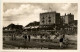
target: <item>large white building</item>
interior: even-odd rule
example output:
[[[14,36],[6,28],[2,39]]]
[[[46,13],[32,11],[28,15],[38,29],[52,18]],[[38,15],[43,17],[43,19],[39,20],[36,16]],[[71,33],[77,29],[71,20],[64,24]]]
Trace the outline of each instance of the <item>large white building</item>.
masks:
[[[60,19],[61,21],[60,14],[61,13],[58,13],[54,11],[55,12],[50,12],[40,13],[40,25],[51,25],[56,24],[60,24]]]

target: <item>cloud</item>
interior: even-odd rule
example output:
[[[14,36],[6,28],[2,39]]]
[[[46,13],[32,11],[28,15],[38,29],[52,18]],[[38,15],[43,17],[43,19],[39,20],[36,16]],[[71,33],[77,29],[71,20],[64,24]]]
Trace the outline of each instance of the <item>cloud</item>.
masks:
[[[28,4],[23,4],[18,8],[8,9],[8,10],[4,12],[4,16],[12,16],[25,14],[28,15],[33,13],[39,10],[39,12],[43,12],[42,8],[37,7],[39,6],[35,6]]]
[[[34,7],[32,6],[29,5],[31,4],[23,5],[23,4],[18,8],[8,9],[8,10],[4,12],[4,16],[13,16],[22,14],[27,13],[28,14],[32,12],[31,9],[35,10],[34,9]]]
[[[30,4],[24,4],[20,5],[20,7],[11,9],[7,9],[3,14],[4,23],[6,23],[6,21],[10,21],[9,22],[17,24],[17,23],[20,24],[24,25],[24,26],[31,22],[35,21],[39,21],[39,14],[43,12],[46,12],[48,10],[43,10],[43,9],[37,6],[34,6]],[[8,23],[7,24],[8,26]]]
[[[63,10],[68,10],[70,8],[71,4],[69,2],[68,4],[64,4],[62,7]]]

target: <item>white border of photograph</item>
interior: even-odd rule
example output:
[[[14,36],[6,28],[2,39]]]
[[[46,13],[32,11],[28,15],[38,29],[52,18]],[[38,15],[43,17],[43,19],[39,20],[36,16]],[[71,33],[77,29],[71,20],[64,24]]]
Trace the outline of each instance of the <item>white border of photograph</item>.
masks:
[[[80,15],[79,17],[80,13],[80,2],[79,4],[80,0],[1,0],[1,13],[0,14],[1,14],[0,18],[1,16],[0,21],[0,52],[80,52],[80,37],[79,39],[80,35],[78,34],[80,34],[79,30],[80,32],[79,28],[80,30],[80,24],[79,26],[80,22]],[[20,50],[5,50],[2,48],[3,44],[2,38],[3,36],[2,30],[3,24],[2,25],[3,21],[3,4],[4,2],[7,3],[5,2],[10,3],[78,3],[78,15],[77,13],[78,17],[77,16],[78,20],[78,28],[77,41],[77,50],[54,50],[56,49],[50,50],[24,50],[26,49],[22,50],[18,49]]]

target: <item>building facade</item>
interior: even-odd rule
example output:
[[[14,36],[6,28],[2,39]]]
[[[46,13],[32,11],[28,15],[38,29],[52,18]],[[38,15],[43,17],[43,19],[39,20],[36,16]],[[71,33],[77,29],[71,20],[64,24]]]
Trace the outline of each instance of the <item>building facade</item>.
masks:
[[[64,16],[60,16],[60,13],[58,13],[54,11],[55,12],[50,12],[40,13],[40,25],[48,25],[59,24],[63,24],[61,23],[66,24],[71,24],[74,20],[74,15],[72,14],[71,13],[66,15],[66,13]]]
[[[27,29],[27,31],[32,32],[33,31],[34,32],[35,31],[40,32],[44,31],[49,33],[53,32],[51,33],[55,34],[55,32],[59,32],[62,33],[60,32],[64,33],[63,32],[67,34],[76,34],[77,32],[77,22],[78,21],[74,20],[74,15],[72,14],[71,13],[66,15],[66,14],[62,16],[60,16],[60,13],[58,13],[54,11],[55,12],[50,12],[40,13],[40,21],[37,26],[39,27],[37,28],[35,28],[36,24],[35,26],[36,23],[31,23],[28,25],[27,26],[31,27],[33,25],[34,28],[31,28]],[[30,26],[30,24],[31,24],[31,25]],[[75,24],[75,25],[74,26],[74,24]]]
[[[71,24],[74,20],[74,15],[70,13],[70,14],[65,15],[64,18],[64,24]]]
[[[51,25],[56,24],[60,24],[60,13],[58,13],[54,11],[55,12],[50,12],[40,13],[40,25]]]

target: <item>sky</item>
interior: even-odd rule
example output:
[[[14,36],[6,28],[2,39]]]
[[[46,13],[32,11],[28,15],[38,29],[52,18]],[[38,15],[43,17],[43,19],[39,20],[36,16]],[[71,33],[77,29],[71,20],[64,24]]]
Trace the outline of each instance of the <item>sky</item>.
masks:
[[[78,10],[77,12],[78,8],[78,4],[76,3],[3,3],[3,26],[5,27],[12,23],[25,26],[31,22],[36,21],[40,21],[39,17],[40,19],[40,13],[52,11],[55,11],[61,14],[61,16],[65,14],[66,12],[66,14],[70,13],[74,14],[74,19],[77,20],[77,14]]]

